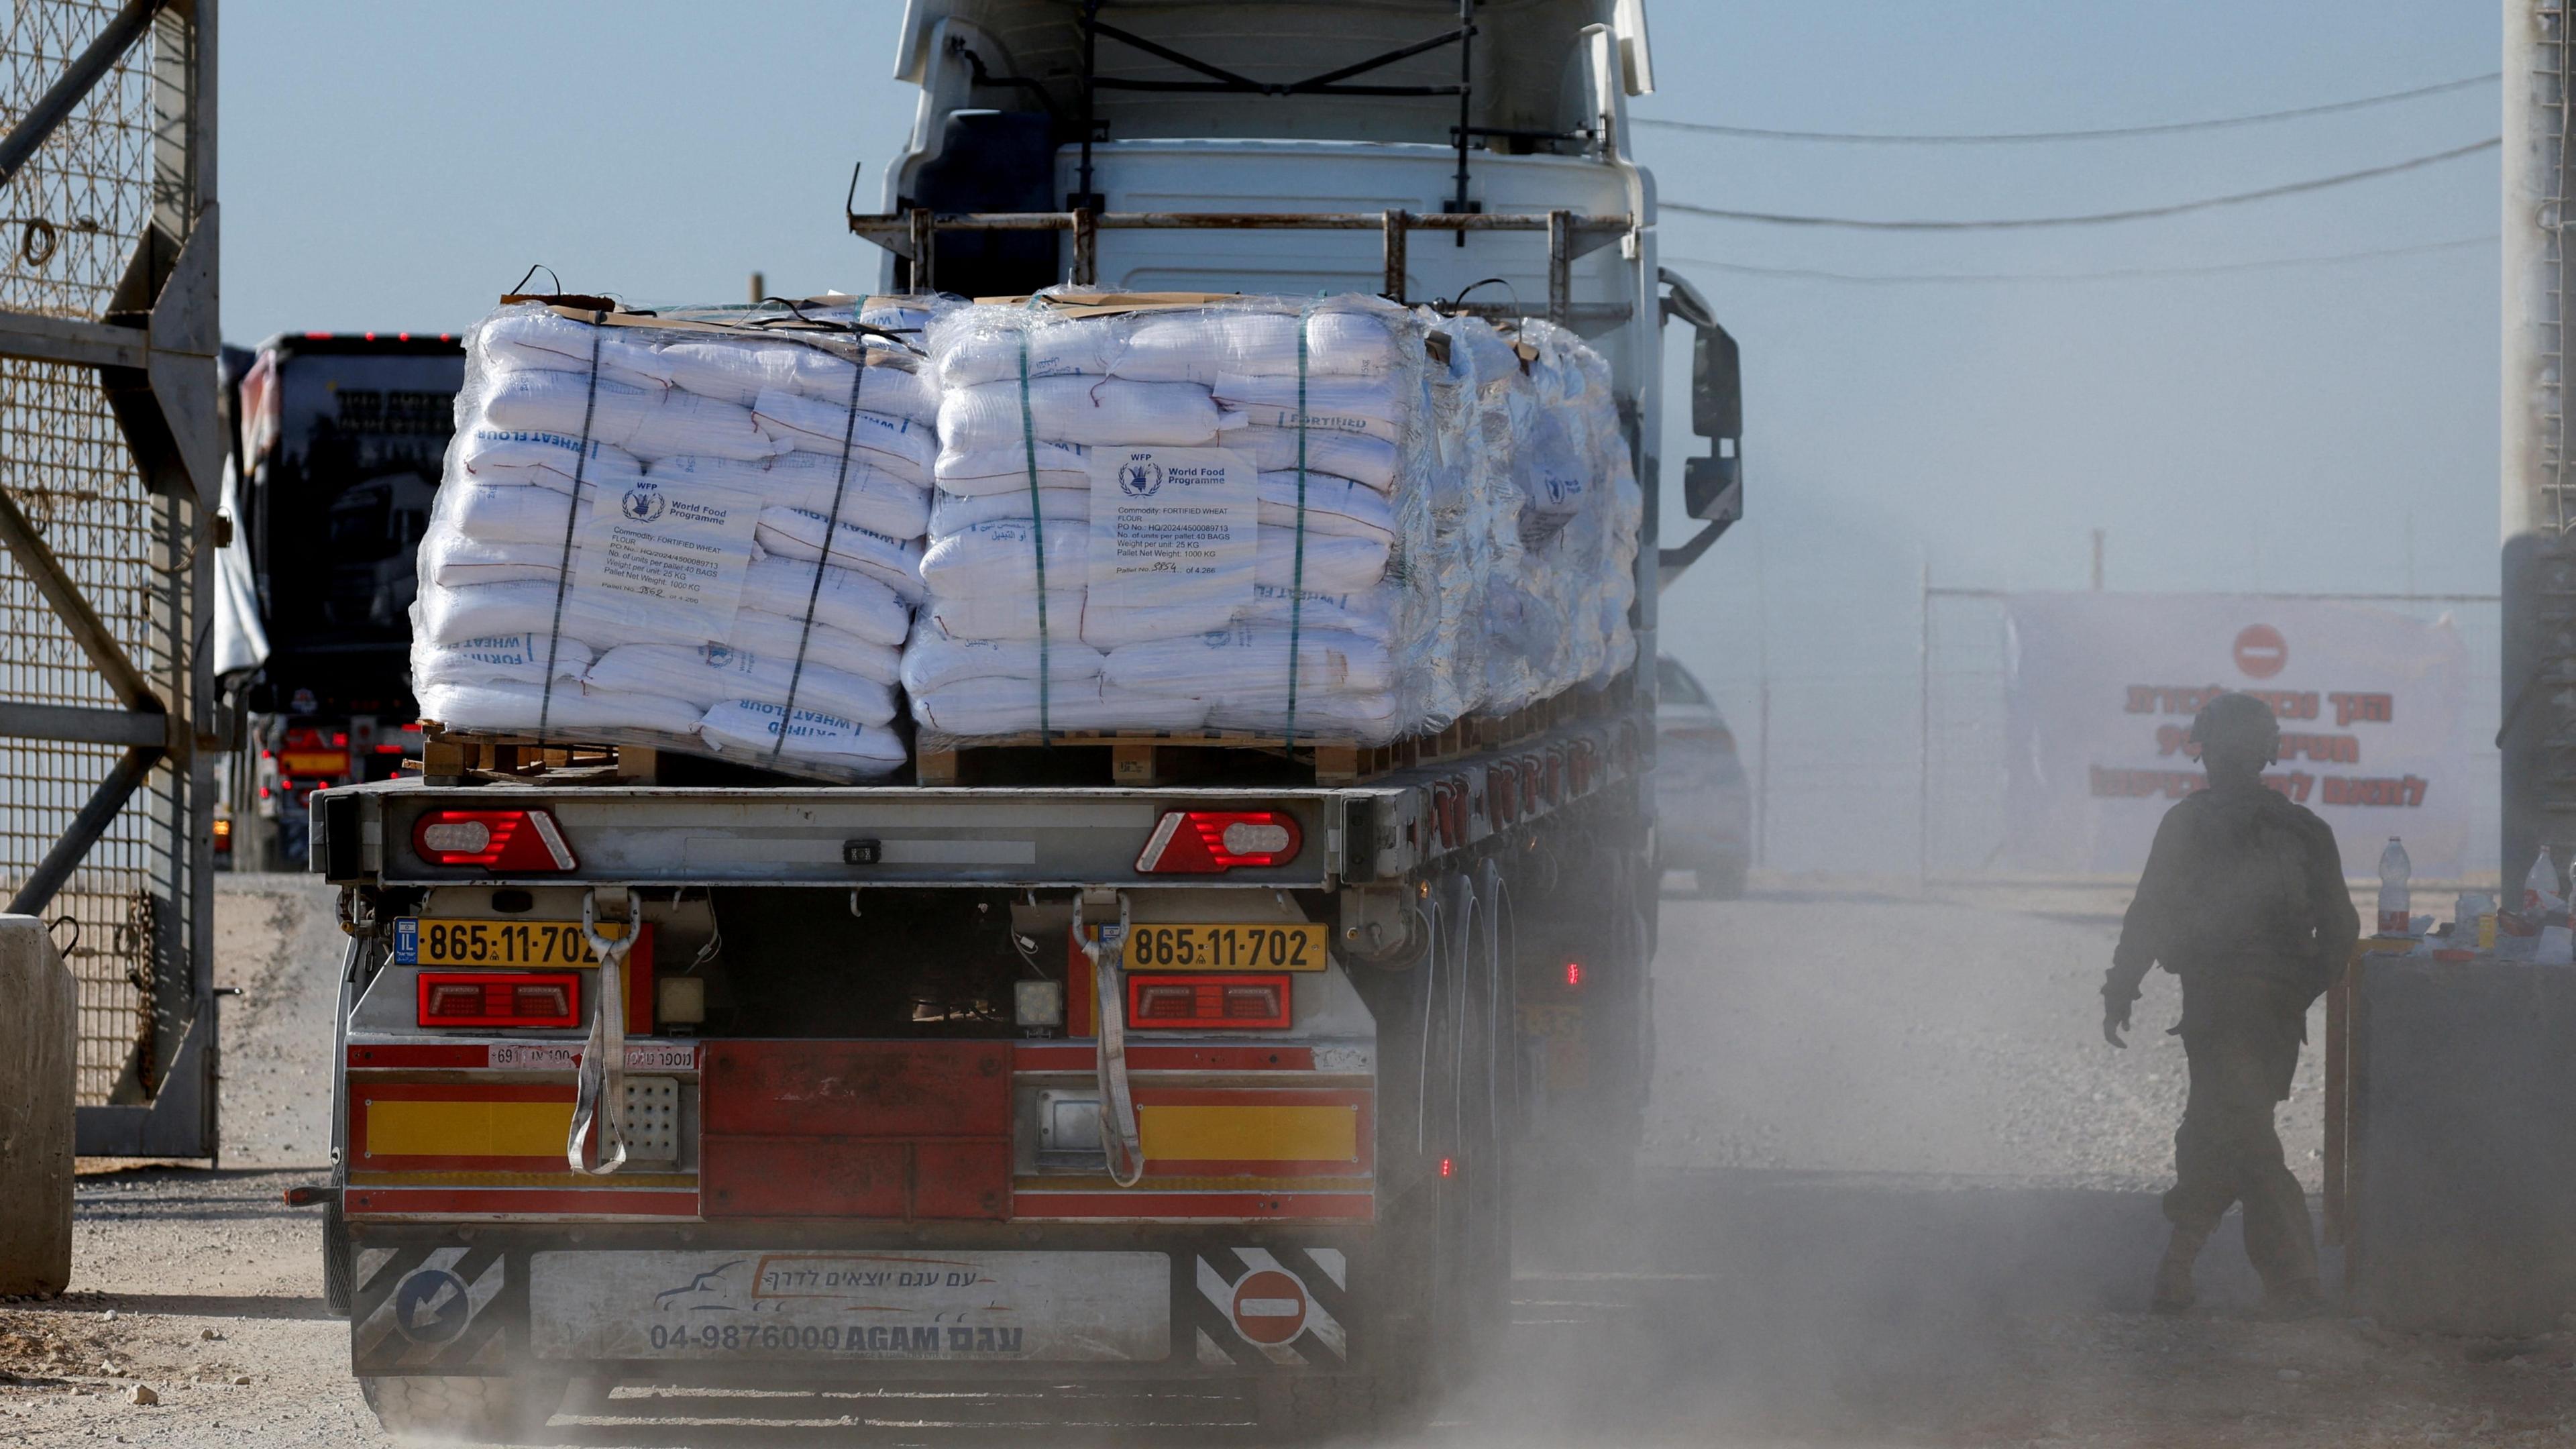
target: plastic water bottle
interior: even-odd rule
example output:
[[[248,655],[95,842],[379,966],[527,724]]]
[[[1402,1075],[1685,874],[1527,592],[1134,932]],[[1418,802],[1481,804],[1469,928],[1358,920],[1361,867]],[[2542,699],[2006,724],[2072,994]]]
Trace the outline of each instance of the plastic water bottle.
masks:
[[[2379,861],[2380,887],[2378,899],[2378,933],[2385,937],[2410,935],[2410,891],[2411,863],[2399,837],[2392,835]]]
[[[2560,878],[2548,846],[2542,845],[2527,874],[2523,890],[2521,914],[2527,917],[2537,917],[2550,911],[2564,909],[2564,900],[2560,890]]]

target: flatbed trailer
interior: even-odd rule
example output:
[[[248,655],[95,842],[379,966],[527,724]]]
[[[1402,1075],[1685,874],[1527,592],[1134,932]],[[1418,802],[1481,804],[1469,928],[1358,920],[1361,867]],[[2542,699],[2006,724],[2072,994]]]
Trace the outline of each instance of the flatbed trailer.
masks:
[[[1652,1068],[1654,670],[1635,668],[1513,716],[1371,750],[1330,741],[1113,737],[919,753],[905,783],[824,787],[666,754],[433,734],[419,774],[316,796],[312,864],[343,889],[344,970],[326,1267],[368,1398],[392,1429],[506,1436],[553,1411],[570,1381],[824,1386],[1015,1381],[1233,1385],[1288,1434],[1391,1421],[1430,1407],[1506,1321],[1515,1227],[1603,1211],[1627,1183]],[[923,87],[923,114],[879,213],[849,223],[890,252],[884,291],[1026,292],[1053,281],[1131,288],[1347,290],[1453,300],[1488,276],[1588,337],[1611,363],[1648,505],[1631,628],[1651,661],[1656,584],[1697,557],[1740,511],[1735,348],[1697,293],[1656,266],[1651,181],[1625,156],[1625,99],[1650,72],[1634,4],[1529,0],[1505,29],[1450,1],[1297,8],[1318,64],[1391,27],[1458,26],[1332,76],[1265,92],[1162,68],[1127,91],[1094,51],[1150,27],[1149,56],[1205,48],[1217,73],[1298,63],[1219,11],[924,1],[908,10],[899,76]],[[1694,335],[1692,419],[1712,450],[1683,469],[1691,543],[1655,548],[1663,323]],[[1423,57],[1482,36],[1464,80],[1432,84]],[[1239,141],[1250,104],[1287,140]]]
[[[1644,978],[1654,883],[1642,869],[1651,723],[1633,703],[1511,745],[1350,785],[1218,788],[685,786],[414,779],[326,792],[315,812],[315,866],[347,889],[334,1275],[351,1311],[354,1366],[381,1404],[495,1430],[573,1378],[704,1383],[1038,1376],[1240,1379],[1286,1418],[1378,1414],[1504,1316],[1516,1156],[1616,1181],[1644,1099]],[[638,938],[621,967],[622,1032],[450,1028],[429,1011],[443,986],[558,992],[569,1009],[608,989],[581,930]],[[908,1018],[850,1034],[830,977],[915,968],[928,941],[953,941],[949,999],[907,987]],[[1158,838],[1247,820],[1296,842],[1269,862],[1177,877],[1148,867]],[[563,1144],[581,1095],[577,1058],[616,1051],[591,1100],[623,1103],[624,1165],[602,1176],[573,1170]],[[749,989],[725,959],[799,959],[796,1009],[708,1002]],[[442,859],[420,843],[461,822],[538,847],[505,866]],[[973,1275],[973,1282],[790,1291],[792,1275],[871,1271]],[[1216,1016],[1151,1023],[1132,993],[1141,982],[1219,996]],[[1023,1023],[999,996],[1025,982],[1057,985],[1060,1017]],[[1221,1016],[1239,987],[1277,994],[1242,1028]],[[1099,1023],[1125,1006],[1125,1038],[1104,1054]]]

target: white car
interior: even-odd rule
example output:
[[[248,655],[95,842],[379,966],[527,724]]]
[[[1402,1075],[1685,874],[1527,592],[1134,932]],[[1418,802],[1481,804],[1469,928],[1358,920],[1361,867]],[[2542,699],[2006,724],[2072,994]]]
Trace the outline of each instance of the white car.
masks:
[[[1667,655],[1658,659],[1656,802],[1659,861],[1665,869],[1693,872],[1698,895],[1731,900],[1743,896],[1751,857],[1750,794],[1733,735],[1711,697],[1680,663]]]

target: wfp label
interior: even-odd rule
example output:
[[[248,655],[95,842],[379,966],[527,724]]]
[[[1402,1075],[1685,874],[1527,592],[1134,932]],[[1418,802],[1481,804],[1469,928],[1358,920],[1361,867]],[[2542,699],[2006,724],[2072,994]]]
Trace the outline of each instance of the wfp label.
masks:
[[[1249,460],[1229,450],[1181,448],[1099,448],[1091,456],[1090,600],[1109,608],[1186,605],[1230,610],[1252,602],[1258,534],[1258,473]]]

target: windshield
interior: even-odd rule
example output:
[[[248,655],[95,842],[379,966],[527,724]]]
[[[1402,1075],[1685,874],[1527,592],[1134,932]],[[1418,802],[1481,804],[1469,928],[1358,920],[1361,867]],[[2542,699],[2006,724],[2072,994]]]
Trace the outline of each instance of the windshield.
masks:
[[[408,640],[406,613],[414,592],[413,552],[425,527],[452,424],[453,399],[462,375],[462,355],[341,355],[284,353],[276,357],[275,430],[257,464],[255,561],[272,641],[278,656],[399,650]]]

